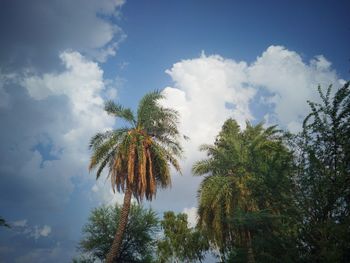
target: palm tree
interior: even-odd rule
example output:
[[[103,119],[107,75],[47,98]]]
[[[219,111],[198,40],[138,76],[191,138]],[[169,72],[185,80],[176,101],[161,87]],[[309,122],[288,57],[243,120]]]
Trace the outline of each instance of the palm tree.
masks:
[[[125,192],[124,201],[118,228],[111,248],[106,259],[106,263],[111,263],[118,257],[124,231],[127,223],[131,199],[133,195],[139,202],[143,199],[150,200],[156,196],[157,187],[164,188],[170,186],[171,182],[169,164],[171,164],[176,170],[180,172],[180,167],[177,158],[181,157],[182,149],[179,142],[178,119],[178,114],[175,110],[161,106],[158,101],[164,97],[159,91],[155,91],[144,96],[140,101],[136,115],[131,110],[111,101],[105,102],[105,109],[107,113],[123,120],[128,124],[126,127],[97,134],[91,139],[90,146],[92,153],[89,170],[97,168],[96,175],[98,179],[105,167],[108,167],[108,174],[111,180],[112,187],[113,191]]]
[[[269,197],[265,197],[262,193],[264,177],[262,170],[269,174],[268,158],[281,158],[286,151],[281,142],[275,127],[264,129],[262,124],[254,126],[248,123],[245,130],[241,131],[239,125],[233,119],[228,119],[223,126],[222,130],[218,136],[214,145],[202,145],[200,150],[207,152],[208,158],[195,163],[192,170],[195,175],[206,175],[200,186],[198,193],[198,201],[199,227],[206,231],[212,242],[220,249],[222,254],[225,256],[226,249],[231,250],[234,246],[238,245],[245,248],[247,252],[247,262],[255,262],[252,243],[253,234],[250,226],[253,218],[258,216],[260,211],[271,207]]]

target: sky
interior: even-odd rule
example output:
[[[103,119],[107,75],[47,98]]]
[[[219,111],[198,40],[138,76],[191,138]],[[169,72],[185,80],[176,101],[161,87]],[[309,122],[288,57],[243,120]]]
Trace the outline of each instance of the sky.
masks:
[[[88,172],[89,153],[88,146],[90,138],[97,132],[117,127],[122,124],[103,111],[104,100],[111,99],[134,110],[145,93],[161,89],[166,98],[160,103],[180,111],[180,131],[191,139],[183,142],[185,153],[181,161],[183,176],[173,173],[171,188],[158,192],[156,200],[143,204],[155,209],[160,217],[165,210],[187,213],[193,226],[196,219],[196,194],[201,178],[191,176],[191,165],[205,156],[197,150],[201,144],[213,142],[226,118],[235,118],[244,130],[246,120],[256,124],[264,120],[266,125],[278,124],[283,129],[298,133],[302,121],[308,111],[307,100],[318,101],[317,86],[326,87],[331,84],[337,88],[350,78],[350,18],[348,12],[350,5],[348,1],[181,1],[67,0],[0,0],[0,214],[13,228],[0,228],[0,262],[69,262],[78,253],[76,248],[81,236],[81,230],[92,208],[105,204],[113,204],[122,200],[122,194],[113,194],[106,176],[96,181],[94,174]]]

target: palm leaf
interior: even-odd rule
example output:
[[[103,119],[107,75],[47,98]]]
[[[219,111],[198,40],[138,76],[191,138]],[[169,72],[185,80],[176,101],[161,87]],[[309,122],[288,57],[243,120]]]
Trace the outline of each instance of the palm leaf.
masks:
[[[124,108],[122,105],[114,103],[115,102],[108,100],[105,104],[105,111],[109,114],[123,119],[134,125],[136,124],[134,116],[130,108]]]

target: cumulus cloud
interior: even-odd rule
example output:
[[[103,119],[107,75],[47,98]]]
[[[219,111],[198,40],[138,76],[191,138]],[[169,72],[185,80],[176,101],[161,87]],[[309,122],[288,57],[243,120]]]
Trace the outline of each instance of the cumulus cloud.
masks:
[[[241,127],[245,127],[245,121],[252,121],[256,119],[256,112],[253,104],[272,105],[271,109],[265,107],[266,114],[273,115],[278,123],[285,127],[298,123],[308,110],[306,100],[317,100],[317,85],[327,86],[331,84],[337,87],[343,82],[331,67],[331,63],[322,56],[317,56],[308,63],[304,62],[300,55],[281,46],[271,46],[250,65],[243,61],[239,62],[216,55],[207,56],[202,54],[199,58],[184,60],[174,64],[172,68],[166,71],[174,82],[174,87],[165,87],[164,92],[167,98],[165,104],[178,110],[181,116],[180,128],[183,133],[189,136],[191,140],[185,143],[186,153],[197,158],[198,146],[203,143],[212,142],[226,119],[231,117],[237,120]],[[266,91],[261,94],[261,90]]]
[[[20,83],[27,91],[29,95],[24,95],[20,87],[16,85],[16,89],[20,90],[19,94],[12,93],[12,104],[0,113],[2,119],[8,121],[8,129],[2,132],[3,145],[0,156],[5,156],[0,166],[3,178],[1,188],[4,195],[3,202],[9,201],[14,202],[19,201],[24,206],[45,207],[60,204],[69,197],[69,193],[73,190],[72,177],[85,174],[89,156],[87,144],[92,135],[99,131],[110,129],[114,123],[113,118],[108,117],[103,108],[103,95],[106,91],[103,79],[103,72],[97,63],[89,61],[77,52],[65,52],[60,55],[66,69],[60,73],[48,73],[40,76],[32,75],[24,78]],[[20,160],[14,156],[21,156]]]
[[[174,64],[166,73],[173,79],[173,86],[164,88],[166,99],[163,103],[178,110],[181,116],[180,131],[191,138],[183,143],[187,158],[182,161],[184,177],[174,176],[173,189],[161,193],[160,199],[171,204],[178,209],[180,203],[187,207],[191,207],[196,205],[195,195],[201,178],[191,177],[191,168],[194,162],[202,158],[204,154],[197,151],[200,145],[206,143],[213,143],[216,136],[225,120],[230,117],[236,119],[243,129],[246,121],[260,121],[264,119],[270,124],[278,124],[295,132],[300,129],[300,124],[308,110],[307,100],[317,100],[317,85],[327,86],[331,84],[338,86],[343,82],[331,67],[331,63],[322,56],[317,56],[308,62],[303,61],[300,55],[281,46],[271,46],[252,63],[240,62],[217,55],[208,55],[203,54],[197,58],[183,60]]]
[[[281,124],[294,132],[300,129],[300,124],[305,115],[308,110],[308,106],[305,100],[318,100],[317,89],[318,84],[327,87],[331,84],[337,87],[343,82],[337,75],[335,71],[331,68],[331,64],[327,59],[322,56],[317,56],[308,63],[304,62],[299,54],[280,46],[270,46],[262,55],[258,57],[254,63],[250,65],[247,71],[247,81],[258,89],[266,90],[268,93],[266,102],[273,105],[273,112],[269,113],[270,117],[275,119],[275,122]]]
[[[200,58],[185,60],[174,64],[171,69],[166,71],[171,77],[175,84],[175,88],[169,87],[165,88],[164,93],[167,97],[166,104],[177,109],[181,116],[181,123],[180,128],[183,133],[191,138],[188,142],[184,142],[187,156],[192,159],[198,157],[195,153],[198,152],[198,146],[204,142],[209,142],[213,140],[224,121],[229,117],[234,117],[243,127],[246,120],[251,120],[253,117],[249,107],[249,103],[255,94],[255,90],[247,84],[246,71],[248,65],[244,62],[237,62],[231,59],[225,59],[219,55],[207,56],[203,53]]]
[[[106,114],[99,115],[93,112],[100,112],[103,104],[103,100],[100,93],[104,88],[103,76],[103,72],[96,63],[86,60],[79,52],[63,52],[60,56],[67,70],[58,74],[53,74],[49,73],[42,76],[32,76],[25,78],[22,84],[27,89],[30,96],[37,100],[43,100],[50,96],[59,96],[63,95],[69,99],[71,104],[71,112],[78,122],[75,129],[71,130],[64,135],[63,139],[72,142],[77,139],[77,136],[81,136],[85,131],[86,126],[90,126],[93,130],[104,125],[104,123],[108,123]]]

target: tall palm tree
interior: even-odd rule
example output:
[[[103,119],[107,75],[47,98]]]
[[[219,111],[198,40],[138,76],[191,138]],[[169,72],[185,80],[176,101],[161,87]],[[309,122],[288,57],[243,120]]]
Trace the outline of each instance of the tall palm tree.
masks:
[[[91,139],[90,146],[92,153],[89,170],[97,168],[96,175],[98,179],[105,167],[108,167],[108,174],[111,180],[112,187],[113,191],[125,192],[124,201],[118,228],[111,248],[105,262],[110,263],[117,259],[119,252],[125,228],[127,223],[131,199],[133,195],[139,202],[143,199],[152,200],[156,195],[157,187],[165,188],[171,184],[170,171],[169,163],[179,172],[180,168],[177,158],[181,157],[182,149],[179,142],[178,119],[178,114],[175,110],[161,106],[158,101],[164,97],[159,91],[155,91],[144,96],[140,101],[136,115],[131,110],[111,101],[105,102],[105,109],[107,113],[123,120],[128,124],[126,127],[97,134]]]
[[[275,127],[264,129],[262,124],[254,126],[248,123],[246,129],[242,132],[236,121],[229,119],[225,123],[214,145],[202,145],[200,150],[207,152],[207,158],[195,163],[192,170],[195,175],[205,175],[198,192],[198,202],[199,226],[207,232],[210,239],[224,254],[227,248],[232,249],[236,244],[247,249],[247,262],[255,262],[252,243],[253,235],[250,225],[251,219],[265,209],[271,208],[270,199],[262,194],[264,183],[264,176],[272,171],[268,163],[277,163],[286,151],[282,144]],[[277,161],[271,159],[276,157]]]

